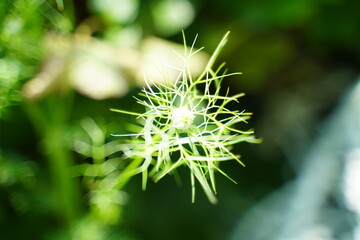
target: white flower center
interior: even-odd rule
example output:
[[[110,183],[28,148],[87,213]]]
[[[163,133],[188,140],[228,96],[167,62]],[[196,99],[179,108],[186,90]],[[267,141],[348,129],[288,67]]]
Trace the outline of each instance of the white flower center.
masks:
[[[189,128],[193,122],[195,117],[193,112],[189,110],[185,107],[179,107],[181,108],[174,109],[172,115],[172,123],[174,127],[181,130],[185,130]]]

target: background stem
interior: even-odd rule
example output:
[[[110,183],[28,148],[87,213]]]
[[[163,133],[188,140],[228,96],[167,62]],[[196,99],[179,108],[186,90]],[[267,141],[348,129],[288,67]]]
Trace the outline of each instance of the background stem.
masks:
[[[79,184],[70,175],[69,167],[74,165],[74,160],[66,144],[65,138],[66,134],[66,128],[68,123],[68,119],[71,111],[72,97],[66,96],[68,97],[59,97],[48,99],[44,102],[30,103],[27,106],[27,111],[40,137],[42,138],[44,151],[48,160],[49,168],[51,179],[52,195],[55,213],[60,221],[69,232],[74,223],[78,219],[80,212],[80,189]]]

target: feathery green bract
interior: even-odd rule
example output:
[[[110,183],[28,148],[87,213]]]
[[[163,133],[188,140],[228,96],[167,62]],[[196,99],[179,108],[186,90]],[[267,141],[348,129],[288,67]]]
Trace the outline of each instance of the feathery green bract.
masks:
[[[238,130],[235,125],[249,119],[250,113],[229,110],[226,104],[237,100],[244,94],[238,94],[234,96],[220,96],[221,82],[226,77],[241,73],[221,73],[223,65],[214,70],[213,66],[217,57],[227,41],[229,31],[223,38],[212,56],[202,74],[198,78],[193,78],[188,66],[189,59],[200,50],[195,51],[193,46],[189,49],[184,38],[185,53],[182,57],[184,64],[176,80],[166,79],[161,83],[145,79],[146,85],[141,94],[144,99],[137,99],[137,102],[146,108],[146,112],[142,114],[112,109],[114,111],[126,114],[136,115],[142,127],[142,131],[138,133],[125,134],[113,136],[133,136],[132,141],[122,144],[121,148],[127,158],[133,159],[135,166],[118,178],[120,186],[123,176],[129,177],[139,173],[143,173],[143,188],[145,188],[148,176],[152,177],[156,182],[179,167],[184,165],[190,169],[192,188],[192,200],[195,201],[195,179],[199,182],[211,203],[216,203],[215,172],[219,172],[229,178],[220,168],[219,163],[223,161],[235,160],[244,166],[239,156],[232,153],[231,149],[234,144],[241,142],[259,143],[259,139],[254,139],[252,130],[244,131]],[[204,88],[203,93],[198,90],[199,84]]]

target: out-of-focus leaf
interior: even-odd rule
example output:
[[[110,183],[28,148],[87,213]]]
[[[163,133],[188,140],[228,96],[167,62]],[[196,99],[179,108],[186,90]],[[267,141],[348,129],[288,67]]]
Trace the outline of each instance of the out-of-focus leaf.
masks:
[[[80,51],[75,54],[72,60],[71,68],[69,71],[69,80],[72,86],[79,92],[91,98],[98,100],[109,98],[120,97],[127,93],[129,87],[124,77],[119,68],[116,67],[113,62],[107,61],[107,59],[101,59],[99,55],[90,51]]]
[[[169,36],[178,33],[183,29],[187,28],[191,24],[195,17],[195,10],[193,6],[190,1],[186,0],[161,0],[156,2],[152,9],[152,16],[154,20],[155,29],[159,33],[164,36]]]
[[[139,0],[90,0],[90,8],[94,13],[99,13],[102,18],[106,21],[110,23],[123,24],[129,23],[135,19],[138,13],[139,9]]]

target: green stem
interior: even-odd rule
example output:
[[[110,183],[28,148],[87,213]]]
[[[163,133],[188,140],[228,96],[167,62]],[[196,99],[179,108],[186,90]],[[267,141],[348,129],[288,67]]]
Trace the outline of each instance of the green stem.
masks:
[[[69,167],[73,165],[73,160],[70,153],[64,145],[63,138],[63,132],[60,126],[52,126],[52,128],[47,130],[45,134],[44,141],[44,146],[49,162],[52,179],[54,198],[56,206],[57,213],[60,218],[64,221],[67,227],[71,227],[74,223],[78,216],[79,212],[79,193],[78,184],[71,178],[70,174]]]
[[[64,136],[66,131],[65,128],[71,111],[72,97],[64,98],[58,97],[56,98],[49,98],[40,102],[32,103],[28,103],[26,109],[31,120],[40,137],[42,138],[44,151],[49,162],[49,168],[52,184],[53,199],[56,213],[58,217],[63,223],[68,230],[73,226],[79,215],[80,209],[80,203],[79,199],[80,193],[79,185],[70,175],[69,167],[73,165],[74,161],[70,152],[66,145]]]
[[[117,185],[115,185],[117,189],[122,189],[124,186],[131,178],[132,177],[137,174],[136,169],[139,168],[143,161],[143,158],[139,157],[137,158],[136,158],[121,172],[117,179],[118,180],[115,184]]]

